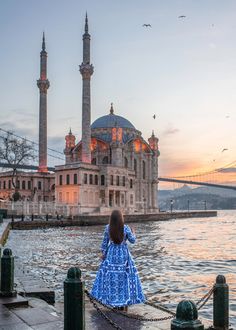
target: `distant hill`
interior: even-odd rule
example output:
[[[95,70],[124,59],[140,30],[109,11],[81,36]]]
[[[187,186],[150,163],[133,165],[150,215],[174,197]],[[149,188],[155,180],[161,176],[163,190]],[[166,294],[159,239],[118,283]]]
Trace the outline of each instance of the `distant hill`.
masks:
[[[159,190],[158,193],[159,206],[161,210],[170,210],[170,201],[173,200],[173,209],[178,210],[187,210],[189,206],[190,210],[199,210],[210,209],[236,209],[236,191],[224,189],[220,189],[212,187],[204,187],[192,188],[187,185],[183,185],[182,187],[177,189],[171,190]]]

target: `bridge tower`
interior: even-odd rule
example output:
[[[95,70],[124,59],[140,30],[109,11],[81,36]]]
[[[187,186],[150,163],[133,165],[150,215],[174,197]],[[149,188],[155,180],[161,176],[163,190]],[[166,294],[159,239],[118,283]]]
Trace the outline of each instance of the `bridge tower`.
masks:
[[[40,79],[36,81],[40,92],[39,111],[39,167],[38,172],[48,172],[47,163],[47,90],[50,85],[49,81],[47,78],[47,54],[45,44],[45,36],[43,32],[42,49],[40,53]]]
[[[82,94],[82,162],[87,163],[91,163],[91,152],[90,148],[91,142],[91,107],[90,84],[90,79],[93,72],[93,66],[90,62],[90,35],[88,32],[88,20],[86,12],[85,25],[85,32],[83,35],[83,61],[80,67],[80,72],[82,76],[83,81]]]

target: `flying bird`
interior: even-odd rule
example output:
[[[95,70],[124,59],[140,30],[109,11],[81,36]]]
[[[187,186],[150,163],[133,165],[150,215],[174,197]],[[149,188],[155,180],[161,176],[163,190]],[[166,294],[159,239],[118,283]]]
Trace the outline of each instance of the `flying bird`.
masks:
[[[153,116],[154,120],[156,117],[155,113]]]
[[[220,152],[224,153],[223,152],[228,150],[229,149],[225,148]]]
[[[143,27],[152,27],[151,24],[143,24]]]
[[[179,18],[183,19],[181,18],[186,18],[186,16],[185,15],[181,15],[177,17]]]

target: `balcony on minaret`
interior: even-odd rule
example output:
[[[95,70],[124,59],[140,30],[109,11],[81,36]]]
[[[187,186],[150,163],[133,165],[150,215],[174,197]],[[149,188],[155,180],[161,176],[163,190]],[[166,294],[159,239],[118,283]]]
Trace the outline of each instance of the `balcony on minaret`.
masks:
[[[47,89],[50,87],[50,84],[48,79],[44,80],[40,79],[38,80],[37,81],[37,85],[40,91],[40,93],[47,93]]]

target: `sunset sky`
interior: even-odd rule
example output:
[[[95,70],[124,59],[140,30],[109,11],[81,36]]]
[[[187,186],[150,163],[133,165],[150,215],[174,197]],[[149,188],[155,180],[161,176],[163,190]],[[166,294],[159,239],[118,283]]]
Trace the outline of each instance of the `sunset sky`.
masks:
[[[0,2],[0,37],[1,43],[0,62],[1,66],[0,113],[0,127],[38,141],[38,124],[39,92],[35,81],[39,78],[39,67],[42,33],[46,33],[46,48],[48,52],[48,76],[51,86],[48,92],[48,124],[49,146],[62,152],[64,145],[64,137],[70,127],[77,138],[81,138],[81,105],[82,83],[79,69],[82,59],[82,37],[86,9],[88,13],[91,41],[91,61],[94,66],[94,74],[92,78],[92,122],[97,118],[108,113],[112,101],[116,114],[127,118],[143,135],[146,140],[154,130],[159,139],[160,150],[159,167],[160,176],[181,175],[206,171],[221,167],[236,160],[236,130],[236,0],[230,0],[125,0],[116,1],[104,0],[94,1],[70,0],[9,0]],[[144,23],[152,24],[151,28],[142,27]],[[184,14],[186,18],[177,18]]]

